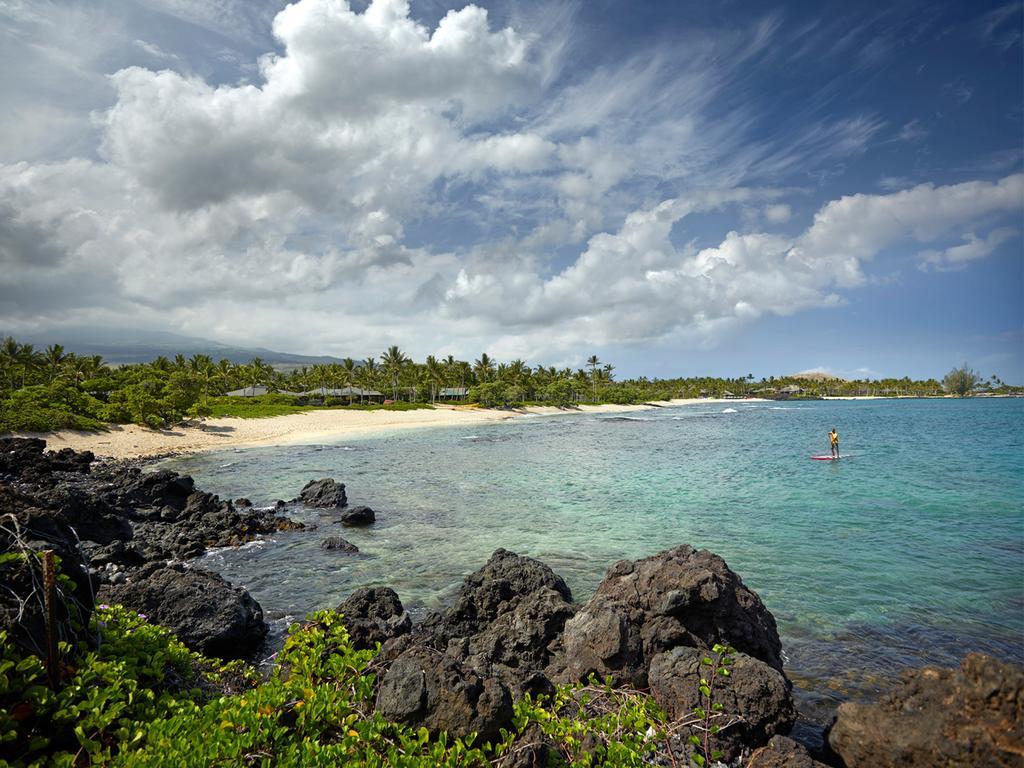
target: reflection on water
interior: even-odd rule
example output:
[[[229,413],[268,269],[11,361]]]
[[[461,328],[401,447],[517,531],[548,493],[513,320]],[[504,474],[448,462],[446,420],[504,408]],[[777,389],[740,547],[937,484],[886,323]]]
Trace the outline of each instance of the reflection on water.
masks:
[[[904,666],[925,663],[954,664],[969,650],[983,650],[1018,660],[1024,659],[1024,457],[1020,434],[1024,401],[737,403],[733,413],[702,406],[667,408],[614,417],[587,415],[540,417],[465,428],[414,431],[326,444],[227,451],[166,461],[163,465],[192,474],[203,489],[264,504],[293,497],[308,480],[329,475],[347,484],[350,504],[373,506],[379,522],[366,529],[341,529],[332,513],[298,509],[293,516],[317,527],[314,531],[284,532],[246,548],[209,553],[205,563],[249,590],[279,624],[316,608],[336,606],[359,585],[393,586],[415,614],[440,606],[498,546],[541,559],[564,577],[579,601],[589,597],[609,565],[619,559],[641,557],[684,542],[720,553],[776,616],[803,710],[819,715],[841,698],[873,693]],[[807,457],[827,450],[827,430],[836,425],[853,462],[812,462]],[[339,533],[361,549],[357,557],[320,549],[320,540]]]

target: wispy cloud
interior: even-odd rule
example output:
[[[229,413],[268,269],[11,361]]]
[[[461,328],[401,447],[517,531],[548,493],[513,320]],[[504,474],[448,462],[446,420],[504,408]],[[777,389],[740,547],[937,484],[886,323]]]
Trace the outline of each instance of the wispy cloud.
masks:
[[[1022,37],[1021,27],[1024,22],[1024,6],[1017,0],[1013,0],[984,14],[978,21],[978,29],[980,37],[984,43],[999,50],[1003,53],[1020,44]]]

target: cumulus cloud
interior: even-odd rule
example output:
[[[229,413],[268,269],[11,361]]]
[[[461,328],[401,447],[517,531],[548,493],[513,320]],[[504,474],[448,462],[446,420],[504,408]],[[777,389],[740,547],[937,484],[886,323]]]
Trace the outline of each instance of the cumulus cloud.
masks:
[[[126,30],[124,45],[136,58],[118,62],[96,90],[89,132],[99,132],[90,151],[41,159],[31,154],[0,165],[0,319],[8,329],[60,322],[137,322],[240,342],[358,355],[397,342],[418,354],[443,350],[462,355],[485,348],[507,356],[558,356],[575,346],[682,337],[703,341],[762,316],[842,303],[845,292],[864,283],[870,261],[901,241],[935,246],[920,257],[932,268],[947,268],[988,254],[1009,236],[991,218],[1021,209],[1021,176],[940,187],[922,185],[888,195],[849,195],[823,205],[802,235],[778,234],[794,213],[775,186],[778,177],[835,173],[836,165],[866,152],[886,123],[871,113],[803,121],[791,130],[753,136],[741,66],[770,51],[780,24],[774,16],[715,39],[696,34],[644,56],[561,72],[566,40],[547,29],[502,27],[476,4],[447,12],[433,27],[415,20],[406,0],[373,0],[361,11],[342,0],[299,0],[273,16],[239,1],[145,0],[148,8],[193,22],[221,36],[251,39],[257,26],[274,37],[249,79],[208,78],[160,40]],[[704,214],[722,216],[712,236],[689,231]],[[750,219],[744,233],[722,223],[738,209]],[[54,14],[22,23],[54,26]]]
[[[696,198],[676,198],[629,215],[619,232],[594,235],[576,262],[548,280],[516,263],[504,274],[461,270],[445,297],[448,315],[490,317],[494,325],[538,334],[556,322],[566,347],[585,341],[602,344],[658,339],[674,334],[710,334],[769,314],[786,315],[808,308],[841,304],[843,291],[866,283],[865,266],[885,251],[904,242],[929,243],[945,238],[990,216],[1020,212],[1024,198],[1024,175],[1017,174],[993,183],[974,182],[938,187],[928,184],[889,195],[851,195],[827,203],[817,213],[810,227],[795,239],[768,233],[728,233],[719,245],[699,250],[674,245],[670,236],[675,227],[693,214],[749,201],[755,193],[742,189],[704,193]],[[1001,228],[984,240],[952,248],[935,257],[946,265],[985,255],[1013,234]]]

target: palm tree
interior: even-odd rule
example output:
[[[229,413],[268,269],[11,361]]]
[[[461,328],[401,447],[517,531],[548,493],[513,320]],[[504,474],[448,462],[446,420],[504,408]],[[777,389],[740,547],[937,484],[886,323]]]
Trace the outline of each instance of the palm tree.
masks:
[[[272,367],[267,364],[260,358],[256,357],[251,360],[244,370],[244,374],[246,378],[246,383],[251,386],[254,396],[256,386],[269,382],[274,372]]]
[[[364,362],[360,370],[359,378],[362,388],[371,390],[375,388],[378,368],[375,358],[369,357]]]
[[[7,371],[10,389],[14,390],[16,386],[15,377],[15,371],[20,359],[20,345],[12,336],[6,336],[0,344],[0,364]]]
[[[42,357],[40,353],[36,352],[32,344],[24,344],[20,346],[18,354],[18,364],[20,365],[22,374],[22,387],[26,386],[26,382],[29,372],[39,368]]]
[[[68,357],[65,353],[62,345],[54,344],[47,347],[43,355],[49,375],[49,383],[51,384],[60,374]]]
[[[193,377],[200,382],[202,395],[204,404],[208,401],[210,385],[216,374],[212,358],[207,355],[197,354],[191,357],[188,362],[190,372]]]
[[[486,353],[482,353],[480,358],[475,362],[473,370],[476,375],[479,382],[486,382],[491,380],[494,372],[494,362]]]
[[[214,376],[219,383],[219,387],[222,392],[230,391],[231,387],[232,378],[234,371],[234,367],[229,360],[222,358],[217,362]]]
[[[390,377],[392,386],[394,400],[398,399],[397,393],[400,376],[404,368],[410,361],[397,345],[391,345],[382,356],[381,364],[384,371]]]
[[[444,376],[445,370],[441,363],[432,355],[428,355],[425,362],[426,376],[429,382],[431,391],[431,403],[436,402],[436,396],[439,385],[444,384]]]
[[[588,358],[587,363],[591,370],[591,374],[593,393],[593,399],[596,403],[597,397],[597,370],[601,363],[597,355],[593,355]]]

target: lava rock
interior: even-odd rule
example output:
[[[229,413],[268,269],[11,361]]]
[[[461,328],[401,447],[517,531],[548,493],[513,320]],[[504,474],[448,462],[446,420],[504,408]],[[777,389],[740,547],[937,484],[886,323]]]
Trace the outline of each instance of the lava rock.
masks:
[[[931,667],[905,671],[899,684],[875,704],[842,703],[828,737],[829,745],[848,768],[904,766],[932,766],[939,768],[958,766],[1021,766],[1024,753],[1024,668],[982,654],[968,654],[956,670]]]
[[[732,760],[751,749],[765,745],[777,733],[788,733],[796,718],[790,683],[781,672],[759,660],[737,652],[729,668],[729,676],[717,676],[713,682],[712,701],[722,705],[721,716],[716,722],[722,729],[715,737],[715,746],[724,752],[727,759]],[[658,654],[651,661],[648,675],[651,693],[673,721],[689,715],[696,706],[709,707],[699,690],[701,678],[712,680],[712,669],[701,660],[710,657],[702,649],[677,647],[669,651]]]
[[[359,552],[359,548],[342,537],[332,536],[321,541],[320,546],[324,550],[337,551],[341,553],[352,554]]]
[[[357,590],[335,609],[341,614],[353,645],[357,649],[375,649],[377,644],[408,634],[412,628],[412,619],[403,606],[397,594],[393,589],[385,587],[370,587]]]
[[[129,581],[120,585],[105,585],[99,592],[98,599],[108,603],[118,603],[145,615],[154,623],[167,627],[187,646],[204,654],[226,659],[246,657],[260,647],[268,630],[260,605],[246,590],[231,585],[217,574],[201,569],[188,569],[179,565],[150,564],[132,573]]]
[[[805,747],[790,738],[783,736],[774,736],[769,741],[767,745],[755,751],[751,756],[745,768],[828,768],[825,764],[813,759]]]
[[[245,497],[241,497],[233,500],[233,505],[238,508],[245,508],[253,506],[251,500]]]
[[[610,675],[615,683],[647,688],[648,663],[655,655],[679,646],[706,649],[717,643],[727,644],[782,671],[781,646],[774,617],[718,555],[684,545],[638,561],[621,561],[612,566],[591,600],[566,623],[558,656],[548,672],[558,682],[576,682],[594,674],[601,678]]]
[[[311,481],[304,486],[295,502],[300,502],[309,507],[322,508],[340,508],[347,505],[347,497],[345,491],[345,485],[330,478],[325,478]]]
[[[509,749],[500,757],[493,761],[493,768],[546,768],[549,763],[549,759],[556,748],[537,723],[532,723],[517,736]]]
[[[519,694],[549,692],[550,684],[543,672],[551,660],[551,648],[574,611],[571,592],[564,580],[542,562],[498,548],[484,567],[467,577],[448,610],[429,615],[417,629],[418,637],[435,649],[445,651],[485,675],[498,677]]]
[[[497,678],[485,678],[451,657],[422,646],[416,646],[403,653],[393,662],[381,681],[376,704],[377,711],[387,719],[403,723],[414,728],[425,727],[434,734],[444,731],[455,737],[464,737],[471,732],[478,733],[478,742],[493,742],[500,738],[500,728],[510,729],[512,724],[512,698],[507,688]]]
[[[375,522],[375,513],[371,508],[364,506],[359,506],[348,511],[343,514],[338,522],[344,525],[352,527],[367,525],[371,524]]]

